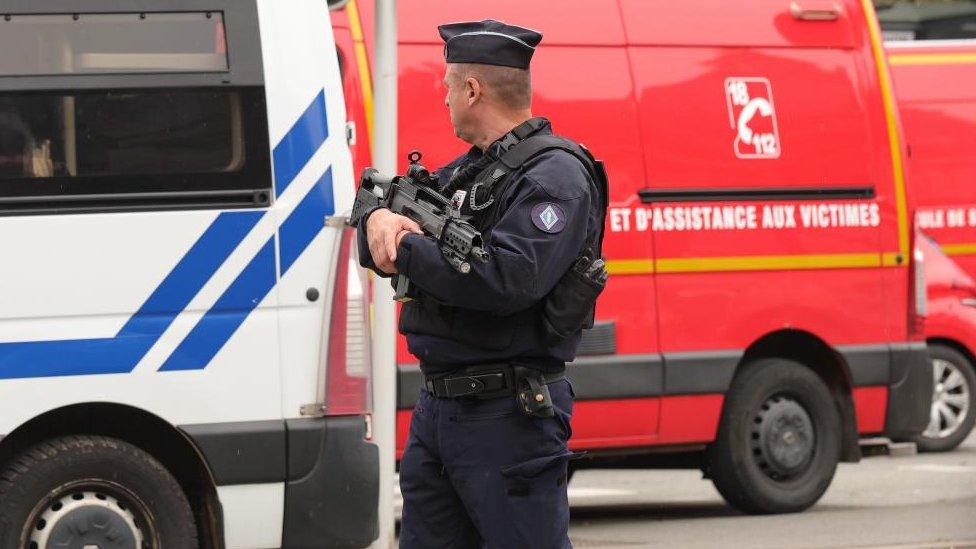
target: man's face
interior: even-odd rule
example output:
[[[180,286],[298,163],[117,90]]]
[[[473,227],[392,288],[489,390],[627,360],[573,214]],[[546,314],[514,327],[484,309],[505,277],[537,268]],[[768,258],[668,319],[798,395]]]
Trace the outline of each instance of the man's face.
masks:
[[[465,80],[459,72],[455,64],[448,63],[443,82],[447,90],[445,98],[445,104],[448,108],[452,125],[456,136],[466,141],[471,142],[467,137],[471,134],[472,119],[468,97],[468,87]]]

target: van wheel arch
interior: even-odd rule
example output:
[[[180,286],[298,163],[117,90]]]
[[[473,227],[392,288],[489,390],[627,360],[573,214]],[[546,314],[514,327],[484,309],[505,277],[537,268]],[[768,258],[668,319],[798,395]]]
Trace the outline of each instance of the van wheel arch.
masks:
[[[961,354],[970,361],[970,364],[976,364],[976,357],[971,350],[961,343],[956,340],[950,338],[937,336],[926,339],[927,345],[939,345],[951,348]]]
[[[861,457],[853,397],[850,371],[843,357],[820,338],[809,332],[793,329],[770,332],[750,345],[736,367],[735,377],[742,365],[764,358],[782,358],[795,361],[812,370],[827,386],[832,396],[843,425],[841,444],[841,462],[858,462]]]
[[[213,476],[201,452],[184,433],[160,417],[141,409],[117,403],[79,403],[48,411],[26,422],[0,440],[0,465],[7,463],[22,451],[44,441],[68,435],[98,435],[120,439],[152,455],[176,478],[190,503],[196,523],[201,547],[219,549],[224,547],[223,516]]]

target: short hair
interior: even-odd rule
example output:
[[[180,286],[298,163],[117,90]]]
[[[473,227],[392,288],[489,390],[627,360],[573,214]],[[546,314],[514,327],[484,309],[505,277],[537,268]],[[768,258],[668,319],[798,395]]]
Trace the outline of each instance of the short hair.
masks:
[[[511,67],[471,63],[456,63],[456,76],[463,81],[469,77],[473,77],[479,80],[485,88],[485,93],[490,97],[509,108],[518,110],[530,108],[531,104],[531,79],[529,70]]]

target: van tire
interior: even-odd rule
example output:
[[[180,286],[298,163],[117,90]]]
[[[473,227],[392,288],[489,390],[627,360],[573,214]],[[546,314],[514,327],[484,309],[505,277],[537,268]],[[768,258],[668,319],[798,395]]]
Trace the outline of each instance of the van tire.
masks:
[[[719,492],[732,507],[748,513],[761,514],[798,512],[815,504],[831,483],[841,454],[841,419],[827,386],[812,370],[794,361],[780,358],[767,358],[742,365],[728,391],[716,439],[706,450],[706,472]]]
[[[957,350],[943,345],[933,344],[929,347],[929,354],[933,361],[932,365],[933,369],[940,368],[940,372],[932,372],[944,378],[951,373],[958,373],[957,383],[946,389],[951,389],[950,393],[968,396],[968,407],[963,411],[957,406],[952,407],[951,411],[957,414],[966,414],[955,429],[942,433],[930,432],[931,424],[927,427],[926,431],[914,437],[918,450],[926,452],[942,452],[954,449],[965,440],[972,430],[976,421],[976,370],[970,360]],[[946,379],[935,379],[937,392],[939,384]],[[933,393],[933,399],[938,397]]]
[[[186,549],[198,548],[197,532],[192,512],[185,495],[174,477],[153,457],[135,446],[117,439],[99,436],[66,436],[39,443],[13,458],[0,473],[0,547],[27,548],[44,544],[37,541],[38,536],[79,536],[70,526],[81,520],[94,524],[106,524],[132,539],[141,534],[144,541],[140,547]],[[71,539],[78,545],[109,543],[109,538],[98,538],[107,528],[88,528],[84,536]]]

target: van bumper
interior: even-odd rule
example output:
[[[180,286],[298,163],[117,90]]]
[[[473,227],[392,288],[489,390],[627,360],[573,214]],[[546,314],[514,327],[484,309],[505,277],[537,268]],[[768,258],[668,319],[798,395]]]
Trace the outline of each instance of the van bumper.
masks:
[[[887,437],[894,439],[908,439],[924,431],[929,422],[933,385],[933,379],[931,362],[924,342],[915,342],[899,346],[892,346],[890,378],[885,433]]]
[[[365,440],[366,423],[363,415],[323,418],[286,420],[287,438],[287,466],[288,476],[285,486],[285,496],[282,547],[293,548],[317,548],[321,547],[356,548],[367,546],[378,538],[379,455],[377,446]]]

